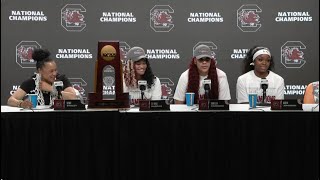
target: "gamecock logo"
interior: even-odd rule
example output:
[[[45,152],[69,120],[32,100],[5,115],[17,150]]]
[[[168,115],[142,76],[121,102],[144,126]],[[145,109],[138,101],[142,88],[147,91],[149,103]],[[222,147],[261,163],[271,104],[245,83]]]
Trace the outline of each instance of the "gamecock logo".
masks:
[[[120,58],[123,65],[125,65],[128,59],[127,56],[128,50],[129,52],[130,47],[126,42],[122,41],[119,43],[120,53]]]
[[[169,32],[174,26],[172,18],[172,13],[173,15],[174,11],[169,5],[155,5],[150,11],[150,27],[156,32]]]
[[[287,68],[301,68],[306,62],[305,58],[304,60],[304,55],[303,50],[307,49],[306,48],[306,46],[300,41],[287,41],[281,48],[281,63]]]
[[[237,26],[244,32],[255,32],[261,27],[260,20],[260,16],[257,14],[262,12],[262,11],[257,5],[249,4],[247,5],[242,5],[237,11]]]
[[[85,100],[87,99],[86,97],[85,88],[87,85],[86,81],[85,81],[81,78],[69,78],[70,82],[72,85],[74,89],[78,90],[83,99]]]
[[[35,68],[36,61],[33,59],[32,58],[32,54],[35,49],[39,49],[42,46],[35,41],[21,41],[16,47],[16,62],[20,67],[25,68]]]
[[[171,104],[172,102],[173,104],[173,99],[174,91],[172,89],[174,86],[174,82],[169,78],[159,78],[160,82],[161,82],[162,98],[163,99],[169,99]]]
[[[80,4],[66,4],[61,10],[61,25],[68,31],[82,31],[86,26],[86,24],[84,20],[84,14],[82,13],[86,12],[86,9]]]

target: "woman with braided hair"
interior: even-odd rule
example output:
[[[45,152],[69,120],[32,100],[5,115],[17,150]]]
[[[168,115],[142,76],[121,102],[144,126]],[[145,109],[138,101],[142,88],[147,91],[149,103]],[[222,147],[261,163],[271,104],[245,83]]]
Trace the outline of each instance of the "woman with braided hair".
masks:
[[[36,68],[37,72],[31,77],[23,82],[17,90],[13,94],[8,100],[7,105],[15,107],[28,108],[32,108],[32,103],[28,100],[23,98],[28,94],[36,94],[38,97],[38,105],[53,105],[53,100],[57,98],[58,94],[55,89],[53,85],[55,81],[63,81],[63,87],[61,93],[63,99],[77,99],[76,93],[73,88],[67,77],[64,75],[59,74],[57,70],[57,66],[54,60],[50,56],[50,52],[45,49],[35,49],[32,54],[32,58],[36,61]]]
[[[154,75],[149,62],[144,51],[141,47],[132,47],[127,54],[128,60],[124,68],[124,73],[123,92],[129,92],[130,100],[132,105],[138,105],[140,99],[142,99],[141,95],[141,91],[138,86],[138,80],[142,80],[146,81],[146,88],[144,91],[143,99],[156,100],[162,99],[161,98],[162,93],[161,88],[161,84],[159,78]]]
[[[209,93],[209,99],[223,100],[230,100],[231,98],[230,93],[229,86],[226,74],[220,69],[216,68],[215,61],[212,56],[212,52],[210,48],[206,45],[200,45],[195,48],[193,53],[193,57],[189,65],[189,69],[182,73],[179,79],[175,92],[174,96],[175,104],[185,104],[185,92],[191,92],[195,93],[195,103],[198,103],[198,99],[205,99],[205,91],[203,83],[205,79],[211,79],[211,85]]]

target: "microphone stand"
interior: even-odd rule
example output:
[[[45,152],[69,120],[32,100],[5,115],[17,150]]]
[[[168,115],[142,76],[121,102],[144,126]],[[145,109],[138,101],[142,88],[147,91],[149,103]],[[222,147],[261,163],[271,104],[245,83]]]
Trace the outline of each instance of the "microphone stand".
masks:
[[[208,101],[209,99],[209,93],[210,89],[209,84],[205,84],[204,86],[205,92],[205,97]]]
[[[205,97],[208,101],[209,99],[209,90],[205,90]]]
[[[141,91],[141,100],[145,99],[143,98],[144,96],[144,91]]]
[[[263,89],[263,96],[262,103],[265,103],[266,93],[266,89]]]
[[[265,102],[266,100],[266,90],[267,89],[263,88],[263,95],[262,102],[258,105],[263,106],[269,106],[272,105]]]
[[[61,92],[62,88],[61,87],[57,87],[58,94],[57,98],[60,99],[62,99],[62,95]]]
[[[146,90],[146,86],[144,85],[140,85],[139,88],[141,92],[141,100],[145,99],[144,98],[144,91]]]
[[[260,104],[262,106],[270,106],[270,104],[266,103],[266,91],[268,87],[268,80],[266,78],[262,78],[261,81],[261,89],[263,90],[263,94],[262,101]]]
[[[60,90],[58,93],[58,99],[62,99],[62,95]]]
[[[147,81],[145,80],[139,80],[138,83],[139,88],[141,92],[141,100],[145,99],[144,98],[144,92],[147,88]]]

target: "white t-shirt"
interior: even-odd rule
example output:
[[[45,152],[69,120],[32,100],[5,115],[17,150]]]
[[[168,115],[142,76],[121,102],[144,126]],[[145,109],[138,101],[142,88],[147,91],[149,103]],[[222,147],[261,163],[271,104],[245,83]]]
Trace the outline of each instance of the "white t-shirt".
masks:
[[[154,83],[151,87],[151,88],[146,87],[148,88],[144,91],[144,99],[155,100],[160,100],[161,98],[162,93],[161,89],[161,85],[160,81],[158,77],[155,77],[154,82]],[[135,88],[126,86],[125,82],[123,82],[123,92],[129,92],[129,93],[131,104],[136,105],[138,105],[141,98],[141,92],[139,88],[137,87]]]
[[[254,69],[238,77],[236,88],[236,94],[237,102],[240,103],[244,103],[248,102],[248,95],[250,91],[254,91],[257,92],[258,96],[258,102],[262,102],[263,96],[263,91],[260,84],[261,82],[261,78],[256,76],[254,73]],[[284,99],[284,79],[280,76],[271,71],[269,71],[269,75],[265,78],[268,80],[268,87],[266,91],[266,102],[270,103],[272,99]]]
[[[221,100],[229,100],[231,99],[229,86],[226,74],[221,70],[217,68],[216,67],[218,77],[219,87],[219,95],[218,99]],[[175,91],[174,98],[176,100],[181,101],[185,101],[185,94],[187,90],[188,80],[189,69],[182,73],[180,77]],[[203,80],[208,77],[206,76],[200,76],[199,90],[198,95],[199,93],[199,99],[203,99],[205,92],[203,85]]]

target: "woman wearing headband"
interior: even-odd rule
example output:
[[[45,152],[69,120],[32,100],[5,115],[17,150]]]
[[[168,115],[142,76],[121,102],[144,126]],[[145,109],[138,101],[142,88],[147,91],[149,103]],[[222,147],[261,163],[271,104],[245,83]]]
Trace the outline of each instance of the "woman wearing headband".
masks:
[[[244,60],[244,67],[243,74],[238,78],[236,88],[236,95],[238,103],[248,103],[248,96],[249,92],[255,91],[258,95],[258,103],[266,103],[270,103],[272,99],[284,99],[284,79],[280,76],[272,71],[274,66],[274,62],[273,57],[269,49],[265,47],[255,46],[248,51]],[[261,87],[262,83],[267,85],[266,94],[263,102],[263,90]]]

